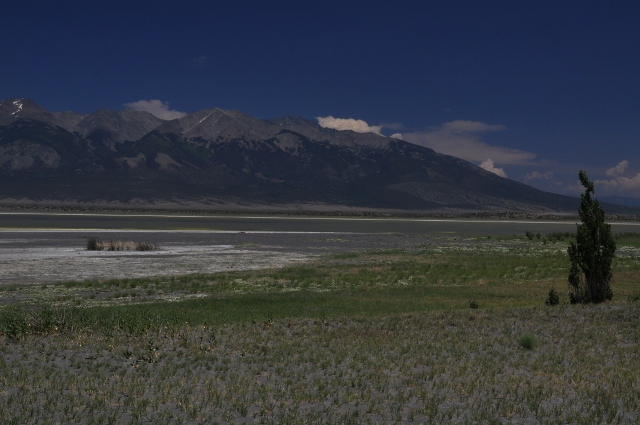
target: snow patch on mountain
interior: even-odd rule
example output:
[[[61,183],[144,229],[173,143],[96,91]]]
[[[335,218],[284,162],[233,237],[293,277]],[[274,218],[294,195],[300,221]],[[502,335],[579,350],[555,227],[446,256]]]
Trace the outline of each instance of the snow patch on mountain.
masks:
[[[22,99],[19,99],[12,102],[18,109],[10,115],[14,115],[21,111],[23,107]]]

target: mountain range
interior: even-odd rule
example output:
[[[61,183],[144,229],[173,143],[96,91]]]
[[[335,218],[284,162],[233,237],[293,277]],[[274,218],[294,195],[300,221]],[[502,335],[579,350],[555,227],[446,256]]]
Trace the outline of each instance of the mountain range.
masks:
[[[486,211],[575,212],[580,202],[576,198],[544,192],[521,183],[498,176],[461,159],[437,153],[430,149],[373,133],[361,133],[324,128],[313,121],[291,116],[267,120],[257,119],[237,111],[214,108],[197,111],[178,119],[162,120],[149,113],[126,109],[121,111],[102,109],[85,116],[71,111],[49,112],[30,99],[5,99],[0,104],[0,201],[10,202],[152,205],[197,205],[213,208],[224,206],[289,207],[312,209],[333,208],[386,209],[408,211]],[[610,205],[606,212],[637,214],[638,208]]]

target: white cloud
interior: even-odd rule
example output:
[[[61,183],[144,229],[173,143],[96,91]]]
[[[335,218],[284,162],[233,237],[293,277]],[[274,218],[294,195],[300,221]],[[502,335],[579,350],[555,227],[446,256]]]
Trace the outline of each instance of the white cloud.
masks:
[[[437,128],[422,132],[404,133],[404,140],[419,145],[431,148],[437,152],[461,158],[471,162],[479,162],[489,157],[498,164],[522,165],[531,165],[537,154],[523,150],[492,146],[482,141],[480,136],[484,133],[499,131],[506,129],[504,125],[492,125],[481,122],[473,121],[457,120],[448,122]]]
[[[507,178],[507,174],[505,172],[503,168],[498,168],[494,166],[494,164],[493,160],[489,159],[487,159],[480,164],[479,167],[484,169],[485,170],[493,173],[501,177],[506,178]]]
[[[326,128],[330,128],[338,130],[351,130],[360,133],[365,133],[370,132],[381,135],[382,126],[371,126],[363,120],[360,120],[351,118],[347,119],[337,118],[331,116],[317,118],[319,125]]]
[[[595,180],[594,185],[595,183],[596,190],[600,189],[606,193],[617,193],[624,195],[640,196],[640,172],[631,178],[619,176],[613,179],[607,180]]]
[[[526,174],[526,179],[529,180],[549,180],[553,179],[553,173],[552,171],[548,171],[544,173],[539,173],[538,171],[534,171]]]
[[[125,107],[136,111],[146,111],[159,118],[165,120],[175,119],[184,117],[187,113],[169,109],[169,103],[156,99],[152,99],[150,100],[140,100],[135,102],[123,104]]]
[[[392,138],[393,138],[401,140],[405,140],[403,138],[403,135],[400,133],[395,133],[390,136]]]
[[[606,171],[606,175],[610,176],[611,177],[620,175],[624,173],[630,162],[626,160],[622,160],[624,161],[619,162],[615,167],[611,168]]]

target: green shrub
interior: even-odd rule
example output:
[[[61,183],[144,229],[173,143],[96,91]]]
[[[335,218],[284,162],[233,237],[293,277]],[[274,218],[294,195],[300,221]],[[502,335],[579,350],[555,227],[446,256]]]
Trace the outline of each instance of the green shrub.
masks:
[[[11,307],[3,311],[0,315],[0,332],[15,340],[23,339],[26,335],[28,330],[28,322],[25,313],[22,309]]]
[[[528,350],[532,350],[535,346],[535,337],[531,334],[524,334],[519,338],[518,342],[520,346],[524,349]]]
[[[554,306],[559,304],[560,303],[558,294],[552,287],[549,291],[547,300],[545,302],[546,305],[550,306]]]

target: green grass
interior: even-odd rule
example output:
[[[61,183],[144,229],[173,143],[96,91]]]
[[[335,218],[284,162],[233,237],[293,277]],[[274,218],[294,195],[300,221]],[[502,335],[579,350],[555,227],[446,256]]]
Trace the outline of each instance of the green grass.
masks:
[[[15,336],[16,317],[20,316],[22,327],[17,333],[21,337],[28,333],[50,333],[53,326],[44,326],[39,323],[54,324],[55,328],[64,331],[74,331],[82,329],[92,329],[97,331],[122,330],[133,332],[144,331],[165,326],[176,326],[187,323],[191,325],[215,325],[228,323],[259,322],[272,319],[305,318],[333,319],[343,317],[375,317],[415,312],[469,309],[469,299],[477,300],[481,308],[492,309],[510,307],[523,307],[533,304],[529,299],[520,299],[497,288],[460,287],[455,290],[444,286],[425,287],[417,286],[402,287],[341,289],[324,292],[304,290],[292,292],[253,293],[210,298],[190,299],[178,302],[157,302],[141,305],[110,305],[85,308],[78,306],[61,307],[43,306],[17,308],[0,311],[0,331]],[[544,301],[542,293],[533,296],[541,306]],[[45,321],[44,315],[53,316]]]
[[[630,232],[624,233],[618,233],[614,234],[614,238],[618,247],[623,246],[640,247],[640,233]]]
[[[97,281],[67,282],[42,288],[35,288],[11,309],[4,311],[0,308],[0,332],[9,332],[17,314],[24,316],[25,332],[38,333],[40,328],[39,309],[46,305],[46,314],[55,314],[58,329],[125,329],[142,331],[156,327],[188,323],[193,325],[249,322],[289,318],[375,317],[405,313],[469,309],[471,299],[479,309],[506,309],[544,306],[551,288],[558,293],[560,303],[568,303],[566,279],[569,264],[563,243],[516,242],[505,245],[493,240],[487,242],[433,247],[416,252],[386,251],[342,254],[323,258],[313,263],[278,269],[162,277]],[[621,256],[614,260],[614,295],[616,300],[634,302],[640,295],[637,278],[640,267],[639,257]],[[6,296],[15,296],[18,289],[14,287]]]

